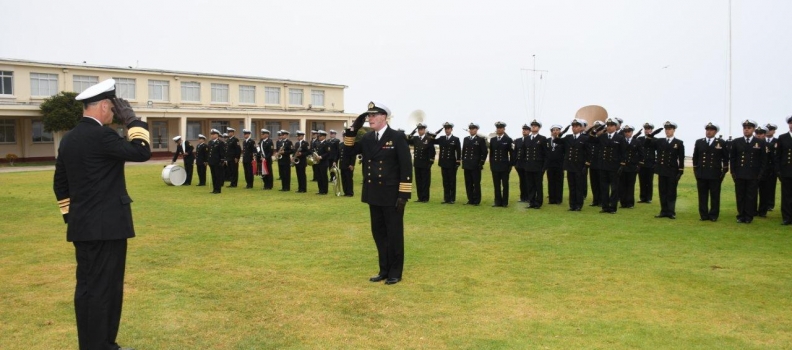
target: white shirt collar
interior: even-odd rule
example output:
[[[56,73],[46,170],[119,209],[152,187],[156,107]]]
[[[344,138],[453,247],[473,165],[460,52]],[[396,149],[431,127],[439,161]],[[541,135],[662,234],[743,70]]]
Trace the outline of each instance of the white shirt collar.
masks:
[[[103,124],[95,118],[91,116],[84,115],[83,117],[85,118],[89,118],[95,121],[101,126],[103,126]]]
[[[674,139],[673,135],[672,137],[667,138],[668,142],[670,142],[674,140]]]
[[[382,135],[386,132],[389,127],[388,124],[385,124],[385,125],[381,130],[377,131],[375,129],[375,136],[377,135],[376,133],[379,133],[379,138],[377,140],[378,142],[380,138],[381,140]]]

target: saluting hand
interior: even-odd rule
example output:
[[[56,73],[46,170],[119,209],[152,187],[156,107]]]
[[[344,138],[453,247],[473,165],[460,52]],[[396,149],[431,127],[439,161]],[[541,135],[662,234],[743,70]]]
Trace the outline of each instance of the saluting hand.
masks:
[[[111,101],[114,107],[111,109],[117,118],[126,126],[127,126],[134,121],[141,119],[136,116],[128,101],[121,98],[112,98]]]

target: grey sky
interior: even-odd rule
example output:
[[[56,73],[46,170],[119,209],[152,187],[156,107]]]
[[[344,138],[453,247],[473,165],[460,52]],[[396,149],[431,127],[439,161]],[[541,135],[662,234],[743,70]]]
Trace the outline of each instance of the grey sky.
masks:
[[[372,98],[388,105],[396,115],[392,125],[405,127],[406,116],[415,109],[425,110],[429,127],[434,130],[447,120],[457,124],[457,135],[471,120],[480,123],[484,134],[493,131],[496,119],[508,122],[507,133],[519,135],[519,126],[533,118],[531,99],[532,75],[519,69],[533,67],[532,54],[537,54],[537,68],[550,71],[537,80],[537,117],[545,123],[544,134],[552,123],[566,125],[579,107],[596,103],[632,125],[669,120],[679,123],[678,135],[692,147],[693,140],[703,135],[703,125],[710,121],[720,124],[727,137],[727,90],[728,0],[606,1],[245,1],[133,1],[117,4],[105,1],[4,1],[0,57],[75,63],[85,61],[96,64],[167,69],[253,75],[344,84],[349,86],[346,92],[346,112],[359,113]],[[792,1],[733,0],[733,112],[732,135],[740,135],[740,121],[747,118],[776,123],[785,132],[784,118],[792,113]]]

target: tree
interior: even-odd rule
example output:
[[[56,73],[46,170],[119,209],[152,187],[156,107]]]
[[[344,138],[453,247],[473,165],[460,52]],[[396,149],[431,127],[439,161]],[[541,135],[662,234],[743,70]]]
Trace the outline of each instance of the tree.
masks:
[[[66,131],[70,130],[76,126],[83,114],[83,104],[75,100],[77,93],[73,92],[62,92],[46,100],[39,106],[43,116],[43,124],[45,131],[50,132]]]

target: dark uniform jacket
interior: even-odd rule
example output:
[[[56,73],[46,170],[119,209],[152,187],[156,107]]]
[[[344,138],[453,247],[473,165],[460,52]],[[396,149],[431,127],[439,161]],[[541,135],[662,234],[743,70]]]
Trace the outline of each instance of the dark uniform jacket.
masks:
[[[564,165],[564,170],[568,172],[583,172],[585,167],[589,164],[589,146],[587,141],[589,136],[581,132],[575,140],[574,135],[566,135],[565,137],[553,140],[553,142],[563,144],[565,148]]]
[[[439,157],[439,166],[442,168],[449,168],[456,167],[461,158],[461,143],[458,137],[452,135],[448,137],[444,134],[434,140],[434,144],[439,145],[440,156]]]
[[[645,147],[647,143],[646,142],[647,139],[646,136],[639,136],[637,139],[639,143],[643,149],[643,162],[642,167],[650,168],[654,168],[655,164],[656,156],[654,149]]]
[[[331,150],[331,156],[330,163],[335,162],[337,163],[340,156],[339,154],[340,150],[340,140],[337,138],[330,138],[332,139],[327,139],[326,142],[330,144]]]
[[[282,148],[283,151],[281,159],[278,159],[279,163],[286,164],[290,163],[290,156],[293,150],[293,144],[291,140],[287,139],[283,139],[276,142],[274,153],[280,152]]]
[[[176,152],[173,157],[172,162],[175,162],[178,158],[179,155],[183,155],[183,159],[185,163],[191,163],[195,160],[193,151],[194,147],[187,140],[183,140],[183,144],[187,146],[183,148],[182,144],[177,145]]]
[[[646,138],[644,147],[656,152],[655,174],[662,176],[673,177],[677,176],[679,172],[684,170],[684,143],[676,137],[669,143],[667,138]]]
[[[750,142],[746,142],[745,137],[739,137],[732,141],[730,156],[731,169],[732,175],[738,179],[758,180],[763,175],[766,170],[767,162],[766,142],[755,137],[752,137]]]
[[[208,143],[209,152],[207,161],[210,166],[214,166],[221,165],[226,158],[226,153],[225,155],[226,147],[225,142],[224,142],[218,138],[217,140],[213,140]]]
[[[249,139],[244,140],[242,146],[242,161],[245,163],[251,163],[256,153],[256,142],[251,138],[247,138]]]
[[[609,134],[605,132],[598,136],[589,138],[588,142],[595,144],[597,147],[599,156],[596,162],[592,158],[592,168],[595,163],[600,167],[598,169],[609,171],[617,171],[625,162],[627,145],[626,144],[626,139],[616,131],[609,140]]]
[[[196,163],[198,164],[202,164],[206,163],[208,159],[209,151],[208,146],[206,142],[198,144],[196,152],[195,151],[196,157]]]
[[[355,166],[355,157],[356,155],[353,148],[346,148],[343,144],[339,143],[338,148],[338,165],[341,170],[348,170],[349,165]]]
[[[263,139],[259,141],[259,152],[258,157],[259,161],[262,157],[269,162],[271,162],[271,158],[273,154],[273,150],[274,146],[273,142],[271,138],[267,138],[266,140]]]
[[[776,153],[778,138],[774,138],[770,140],[765,139],[767,156],[767,166],[765,174],[763,179],[774,179],[777,175],[775,163],[776,161]]]
[[[299,160],[298,166],[307,166],[307,161],[306,163],[307,156],[311,153],[309,143],[310,142],[303,140],[299,141],[295,141],[294,146],[294,154]],[[297,155],[298,151],[301,154]]]
[[[491,171],[507,171],[511,170],[512,163],[513,141],[509,136],[504,134],[499,141],[497,136],[491,138],[489,147],[490,167]]]
[[[229,164],[233,164],[234,161],[239,159],[241,155],[241,147],[239,143],[239,139],[234,136],[233,137],[229,137],[226,143],[226,147],[227,151],[226,154],[226,159]]]
[[[362,201],[370,205],[381,206],[394,206],[398,198],[410,199],[412,189],[412,165],[409,147],[403,133],[388,127],[377,142],[374,130],[366,133],[359,142],[360,146],[359,150],[363,154],[365,170],[363,174]]]
[[[430,168],[435,161],[436,151],[433,143],[429,136],[425,134],[422,141],[421,136],[413,136],[412,141],[413,146],[414,150],[414,168]]]
[[[693,154],[692,161],[696,178],[712,180],[719,179],[729,166],[729,152],[725,140],[714,138],[709,145],[705,137],[696,141]]]
[[[93,118],[82,118],[75,128],[65,135],[60,143],[54,177],[54,192],[67,226],[67,242],[123,239],[135,237],[130,204],[132,200],[127,193],[124,172],[125,161],[144,162],[151,158],[148,124],[137,119],[128,125],[129,142],[120,136],[114,129],[101,125]]]
[[[626,172],[638,172],[639,167],[643,166],[645,157],[642,142],[637,139],[638,138],[632,137],[628,143],[625,137],[626,148],[624,161],[625,165],[623,171]]]
[[[488,154],[488,150],[485,137],[476,135],[474,136],[466,136],[463,141],[462,156],[462,168],[470,170],[475,169],[482,169]]]
[[[525,149],[523,146],[525,138],[526,137],[522,137],[522,136],[514,140],[513,151],[511,158],[512,162],[516,169],[521,170],[525,168],[526,162],[525,153]]]
[[[334,158],[333,145],[329,140],[325,140],[317,143],[317,148],[313,150],[321,157],[321,159],[318,164],[325,166],[330,166],[330,164]]]
[[[776,138],[775,152],[775,160],[774,164],[777,176],[787,178],[792,177],[792,136],[790,133],[786,133]]]
[[[525,160],[524,170],[530,172],[539,172],[544,171],[545,159],[546,159],[547,145],[548,140],[545,136],[537,134],[532,140],[530,135],[525,137],[524,141],[522,144]]]
[[[546,156],[544,168],[546,169],[555,168],[563,168],[565,145],[566,144],[553,142],[549,138],[546,144],[547,149],[546,152]]]

